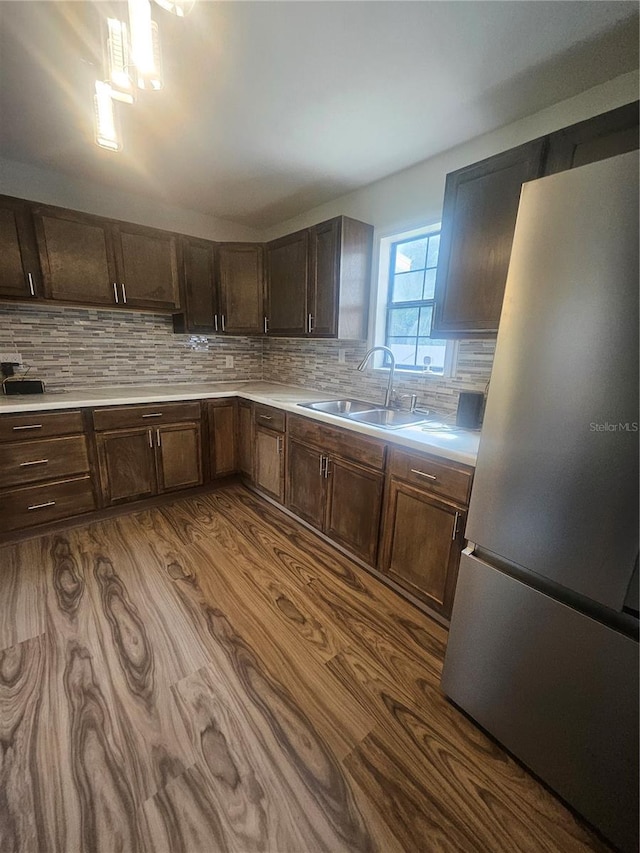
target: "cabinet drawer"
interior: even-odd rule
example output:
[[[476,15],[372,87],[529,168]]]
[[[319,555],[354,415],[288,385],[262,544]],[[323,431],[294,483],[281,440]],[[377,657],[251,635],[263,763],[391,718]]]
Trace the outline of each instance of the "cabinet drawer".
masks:
[[[155,427],[163,424],[184,421],[196,421],[200,419],[200,402],[195,402],[178,403],[159,403],[97,409],[93,411],[94,428],[98,431],[140,426]]]
[[[392,448],[388,469],[389,474],[412,484],[418,485],[435,493],[449,497],[463,504],[468,503],[473,473],[471,468],[425,455],[412,454]]]
[[[13,441],[76,433],[82,433],[84,430],[81,412],[77,410],[70,411],[50,412],[35,412],[15,414],[0,415],[0,441]]]
[[[0,444],[0,481],[2,488],[51,479],[58,479],[88,472],[89,468],[86,441],[83,435],[47,439]]]
[[[256,424],[267,428],[273,430],[281,432],[285,432],[286,415],[284,411],[276,408],[260,404],[254,404],[254,416]]]
[[[82,514],[96,509],[90,477],[88,476],[7,490],[0,493],[0,516],[3,520],[2,531],[11,531]]]
[[[342,430],[306,418],[295,416],[289,416],[289,435],[304,442],[316,445],[329,454],[334,454],[346,459],[361,463],[381,471],[384,467],[385,451],[385,445],[376,439],[365,437],[349,430]]]

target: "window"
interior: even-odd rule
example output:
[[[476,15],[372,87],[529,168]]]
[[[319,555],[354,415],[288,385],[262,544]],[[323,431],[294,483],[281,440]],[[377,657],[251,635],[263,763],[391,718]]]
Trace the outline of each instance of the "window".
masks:
[[[384,342],[395,354],[397,368],[443,375],[450,372],[451,347],[447,347],[447,341],[431,338],[431,330],[434,307],[435,280],[440,238],[440,230],[425,230],[388,239],[388,253],[389,259],[385,309]]]

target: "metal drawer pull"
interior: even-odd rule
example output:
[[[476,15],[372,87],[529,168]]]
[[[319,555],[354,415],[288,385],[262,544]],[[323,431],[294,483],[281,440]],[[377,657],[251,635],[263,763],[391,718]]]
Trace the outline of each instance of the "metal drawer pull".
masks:
[[[142,415],[142,418],[149,418],[162,417],[163,413],[161,412],[159,413],[147,413]]]
[[[433,481],[437,480],[437,476],[422,471],[417,469],[410,469],[412,473],[429,479]]]
[[[14,431],[25,430],[37,429],[42,428],[42,424],[31,424],[33,425],[15,426],[12,428]]]
[[[264,414],[260,414],[259,417],[262,419],[268,420],[272,420],[273,419],[272,416],[268,416]]]
[[[30,461],[20,463],[19,467],[26,467],[35,465],[44,464],[48,463],[49,459],[42,459],[38,460]]]
[[[35,296],[35,290],[33,276],[31,272],[29,272],[28,274],[27,272],[29,290],[31,296]]]
[[[116,304],[119,304],[119,300],[117,287],[117,283],[115,281],[113,284],[114,295],[114,299]]]
[[[28,506],[28,511],[30,511],[48,507],[53,506],[57,503],[56,502],[52,500],[44,503]]]

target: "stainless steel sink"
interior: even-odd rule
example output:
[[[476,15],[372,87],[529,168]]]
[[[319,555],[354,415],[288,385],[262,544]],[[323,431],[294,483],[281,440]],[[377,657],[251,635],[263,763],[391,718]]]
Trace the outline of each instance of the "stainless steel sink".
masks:
[[[350,420],[390,429],[397,429],[423,423],[427,420],[427,417],[406,411],[386,409],[387,408],[377,408],[373,410],[360,412],[349,415]]]
[[[376,408],[376,404],[349,399],[343,400],[333,400],[299,404],[300,406],[331,414],[345,416],[349,416],[353,413],[370,411]]]

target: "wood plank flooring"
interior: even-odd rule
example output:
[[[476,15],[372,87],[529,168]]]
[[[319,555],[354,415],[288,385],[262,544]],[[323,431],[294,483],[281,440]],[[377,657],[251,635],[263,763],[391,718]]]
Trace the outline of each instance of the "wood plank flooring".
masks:
[[[579,851],[608,849],[555,798],[445,699],[438,688],[447,632],[322,541],[239,484],[208,494],[0,548],[0,853],[216,853],[294,853],[476,851]]]

